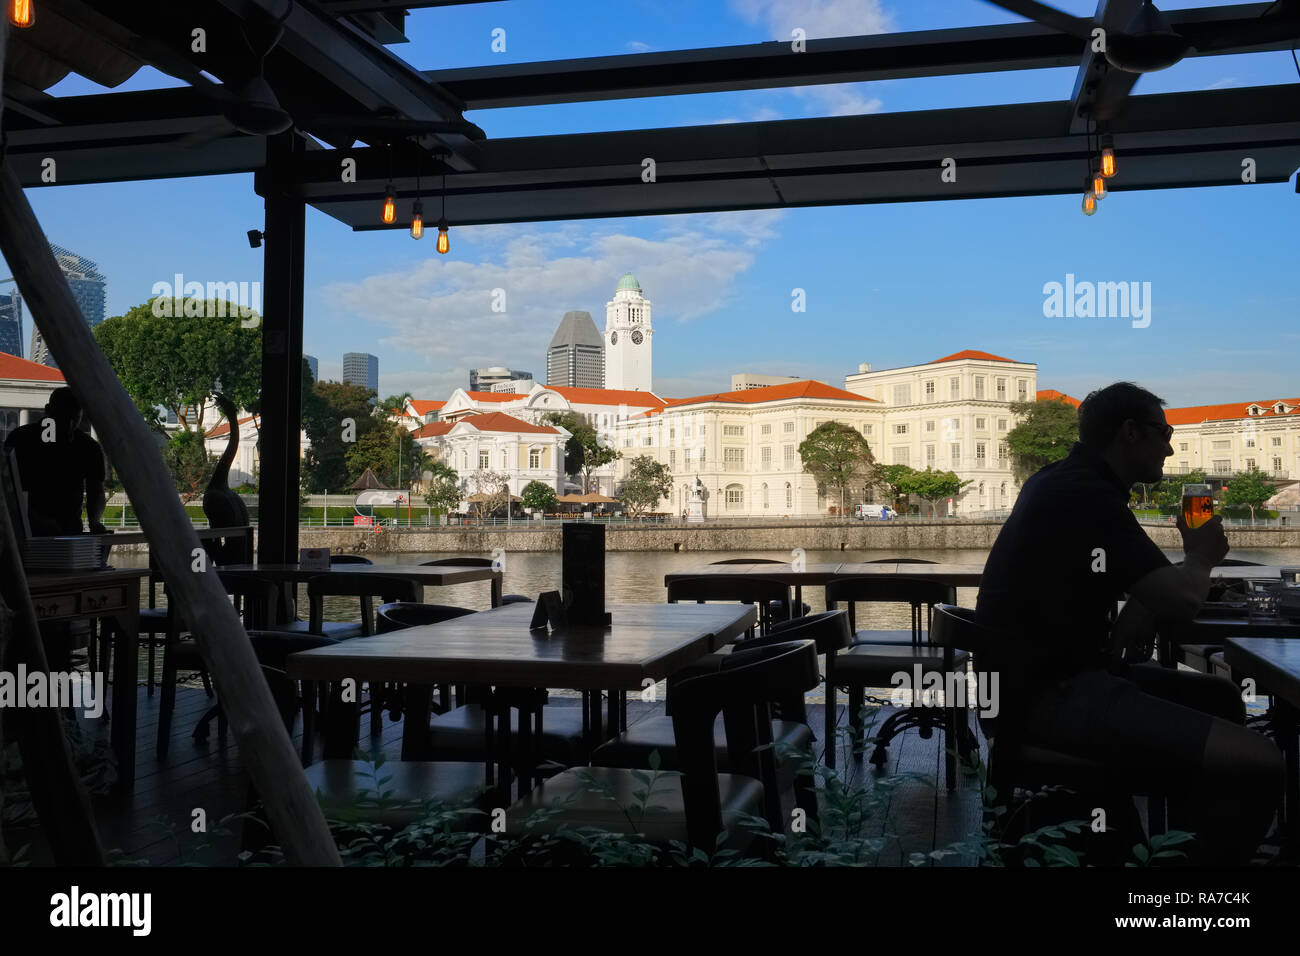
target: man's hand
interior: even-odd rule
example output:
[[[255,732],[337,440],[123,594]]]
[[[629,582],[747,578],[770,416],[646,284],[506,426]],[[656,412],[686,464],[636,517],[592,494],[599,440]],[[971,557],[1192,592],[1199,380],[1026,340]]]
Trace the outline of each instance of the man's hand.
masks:
[[[1230,548],[1222,523],[1222,518],[1216,515],[1198,528],[1194,529],[1188,526],[1180,513],[1176,525],[1182,537],[1185,554],[1189,560],[1196,560],[1211,568],[1219,564],[1228,553]]]
[[[112,533],[102,523],[91,521],[89,524],[89,533],[94,534],[107,534]]]

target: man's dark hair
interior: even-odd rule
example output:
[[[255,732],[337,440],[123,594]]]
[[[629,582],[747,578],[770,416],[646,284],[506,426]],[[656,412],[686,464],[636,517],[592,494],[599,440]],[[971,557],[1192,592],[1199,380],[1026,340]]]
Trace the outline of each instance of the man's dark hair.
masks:
[[[1131,419],[1138,421],[1151,421],[1153,413],[1166,404],[1164,400],[1150,392],[1130,382],[1118,382],[1088,394],[1078,409],[1079,440],[1082,444],[1098,451],[1106,449],[1114,439],[1124,421]]]
[[[73,421],[80,415],[82,407],[71,387],[62,387],[53,391],[47,400],[46,409],[51,416],[60,421]]]

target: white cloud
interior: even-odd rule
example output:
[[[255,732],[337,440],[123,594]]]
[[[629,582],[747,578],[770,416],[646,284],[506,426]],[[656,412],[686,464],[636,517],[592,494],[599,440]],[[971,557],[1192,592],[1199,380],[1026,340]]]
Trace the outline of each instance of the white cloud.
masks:
[[[1238,82],[1238,78],[1234,76],[1229,76],[1221,79],[1205,87],[1206,90],[1214,90],[1226,88],[1231,86]]]
[[[881,112],[883,105],[881,98],[864,95],[870,84],[840,84],[791,88],[789,92],[806,101],[811,101],[813,108],[809,111],[815,115],[842,116]]]
[[[653,49],[650,45],[640,41],[634,40],[630,40],[625,43],[625,47],[630,51],[636,53],[647,52]]]
[[[480,260],[431,258],[357,281],[330,285],[319,296],[342,322],[363,319],[381,329],[379,343],[385,355],[404,354],[409,364],[422,363],[424,370],[380,368],[383,393],[407,390],[435,398],[467,384],[469,368],[498,364],[527,370],[544,379],[544,352],[565,310],[585,310],[603,328],[605,307],[621,274],[632,270],[652,303],[655,326],[704,318],[728,304],[736,279],[753,266],[757,246],[775,236],[780,210],[676,216],[658,220],[652,237],[615,231],[619,227],[570,222],[553,228],[527,224],[456,230],[474,236],[453,236],[453,248],[481,248]],[[494,290],[504,290],[505,312],[493,312]]]
[[[881,0],[730,0],[731,9],[750,24],[761,24],[769,30],[774,39],[789,40],[793,29],[802,28],[808,38],[819,38],[862,35],[889,32],[892,27],[890,18],[883,10]]]

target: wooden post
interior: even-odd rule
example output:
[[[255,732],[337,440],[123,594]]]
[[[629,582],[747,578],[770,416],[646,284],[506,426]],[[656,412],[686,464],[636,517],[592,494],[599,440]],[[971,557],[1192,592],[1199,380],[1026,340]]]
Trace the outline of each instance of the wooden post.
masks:
[[[17,179],[7,165],[0,170],[0,248],[41,331],[69,385],[77,392],[136,509],[150,546],[183,619],[189,622],[206,666],[221,690],[223,707],[254,785],[266,804],[270,824],[291,864],[340,865],[339,855],[323,815],[310,788],[243,627],[215,573],[206,565],[206,557],[154,445],[152,434],[106,360],[84,320]]]

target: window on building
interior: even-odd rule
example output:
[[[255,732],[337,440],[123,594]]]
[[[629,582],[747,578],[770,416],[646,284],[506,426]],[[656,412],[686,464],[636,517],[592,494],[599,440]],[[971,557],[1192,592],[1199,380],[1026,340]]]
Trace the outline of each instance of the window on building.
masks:
[[[744,448],[726,447],[723,450],[724,470],[729,471],[743,471],[744,467]]]
[[[462,450],[461,463],[462,470],[468,470],[468,455],[467,451]]]
[[[893,405],[907,405],[911,404],[911,389],[910,384],[895,384],[893,387]]]
[[[955,432],[960,431],[961,423],[961,419],[955,417],[948,420],[948,427],[950,431]]]
[[[1279,436],[1275,436],[1271,438],[1271,447],[1282,447],[1282,438]]]
[[[960,377],[951,377],[949,380],[949,384],[950,400],[960,399],[961,395],[961,382]]]
[[[683,437],[689,439],[691,436],[691,426],[685,425],[683,429]]]
[[[1009,450],[1006,442],[998,442],[998,460],[1000,464],[1004,464],[1008,460]]]
[[[986,419],[981,417],[975,418],[975,427],[977,431],[982,431],[986,430]]]
[[[1028,397],[1028,384],[1027,380],[1021,379],[1017,381],[1017,393],[1018,401],[1026,401]]]
[[[540,449],[530,449],[529,454],[529,469],[540,469],[542,454]]]
[[[906,446],[894,446],[891,450],[892,460],[892,464],[899,465],[909,465],[909,457],[910,449]]]
[[[795,430],[795,421],[788,421],[783,423],[783,432],[787,434],[793,433]]]
[[[772,446],[763,446],[760,451],[760,457],[762,470],[767,471],[771,470],[772,462]]]
[[[955,467],[959,466],[961,462],[961,447],[960,443],[952,443],[950,446],[951,466]]]
[[[772,428],[771,424],[764,424],[760,426],[760,434],[763,436],[769,436],[772,432]]]
[[[974,398],[977,400],[982,400],[985,396],[985,378],[982,376],[976,376],[974,379]]]
[[[1216,440],[1211,443],[1212,450],[1227,450],[1231,448],[1231,440]]]
[[[870,424],[865,424],[862,426],[863,434],[866,435],[871,435],[873,432],[873,426]]]
[[[509,470],[508,457],[508,451],[502,448],[501,453],[501,466],[502,470]]]
[[[625,438],[624,443],[624,448],[631,448],[633,444],[633,440],[630,438]]]
[[[1188,442],[1181,442],[1179,446],[1179,451],[1186,452],[1188,449]]]
[[[1212,469],[1214,473],[1221,475],[1226,475],[1230,470],[1230,461],[1225,459],[1221,459],[1212,461]]]
[[[723,433],[724,437],[743,437],[744,433],[744,425],[727,424],[723,426]]]
[[[676,436],[676,431],[675,427],[669,427],[669,440],[675,440]]]
[[[684,467],[689,467],[690,462],[691,458],[691,450],[687,448],[683,450],[683,461]]]
[[[706,449],[702,447],[699,450],[698,459],[701,466],[705,465],[706,459]]]
[[[1007,378],[998,377],[995,382],[995,396],[998,401],[1003,402],[1007,401]]]
[[[790,470],[794,468],[796,464],[795,458],[796,452],[795,446],[786,444],[783,448],[783,466],[785,470]]]
[[[977,465],[983,465],[986,461],[986,442],[976,442],[976,461]]]
[[[1256,447],[1255,437],[1252,435],[1246,437],[1245,442],[1245,447],[1250,448]]]
[[[908,432],[908,424],[896,424],[894,427],[894,434],[899,435],[906,435]]]
[[[1279,457],[1274,457],[1272,460],[1273,463],[1272,468],[1275,473],[1279,473],[1282,472],[1282,459]]]
[[[935,380],[927,380],[924,384],[924,399],[926,403],[934,402],[936,397]]]
[[[698,429],[698,436],[702,438],[706,436],[706,426],[700,425]]]
[[[675,470],[676,466],[676,450],[669,450],[669,468]]]
[[[927,468],[931,468],[935,465],[936,457],[936,446],[932,444],[925,445],[925,462]]]
[[[928,433],[933,433],[936,429],[936,421],[927,421],[925,424],[925,431]]]
[[[1246,458],[1244,461],[1244,466],[1246,471],[1253,471],[1257,470],[1256,459],[1254,458]]]
[[[737,510],[743,508],[743,489],[741,485],[737,484],[732,484],[725,487],[725,496],[726,506],[728,510]]]
[[[999,432],[1004,432],[1008,430],[1008,419],[1004,418],[999,418],[997,421],[997,428]]]
[[[653,444],[653,436],[647,435],[643,437],[642,442],[643,447],[651,447]]]
[[[793,491],[791,483],[787,482],[785,485],[785,506],[788,510],[793,507]]]

